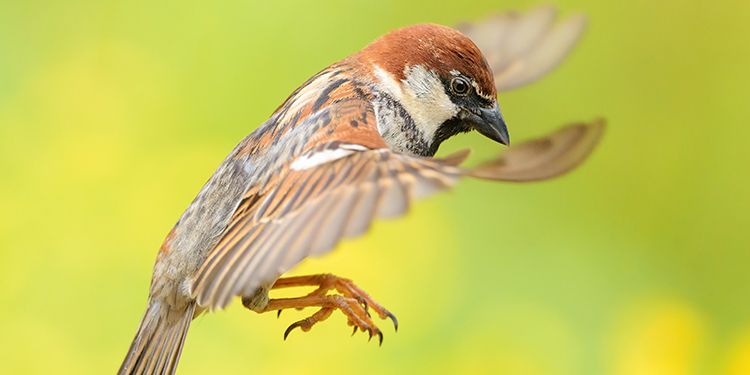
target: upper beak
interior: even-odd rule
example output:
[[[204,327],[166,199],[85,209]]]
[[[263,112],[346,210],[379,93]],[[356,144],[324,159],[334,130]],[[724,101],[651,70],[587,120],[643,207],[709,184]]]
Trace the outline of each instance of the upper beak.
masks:
[[[483,135],[506,146],[510,144],[510,139],[506,124],[503,118],[498,105],[496,104],[494,108],[481,108],[476,112],[472,111],[468,119],[476,130]]]

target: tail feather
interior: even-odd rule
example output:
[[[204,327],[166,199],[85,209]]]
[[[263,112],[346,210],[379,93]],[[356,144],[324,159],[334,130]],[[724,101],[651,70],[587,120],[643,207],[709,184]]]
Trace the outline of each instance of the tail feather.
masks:
[[[175,373],[187,332],[195,311],[195,305],[191,303],[184,311],[176,312],[158,302],[150,301],[149,306],[142,320],[139,328],[126,357],[118,371],[118,375],[151,375],[156,374],[170,375]]]

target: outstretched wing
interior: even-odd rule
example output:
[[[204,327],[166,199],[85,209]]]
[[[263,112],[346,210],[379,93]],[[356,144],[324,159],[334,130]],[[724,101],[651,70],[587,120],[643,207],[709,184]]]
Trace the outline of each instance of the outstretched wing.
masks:
[[[499,181],[526,182],[545,180],[559,176],[571,170],[583,162],[591,153],[602,137],[605,127],[605,121],[601,118],[588,123],[577,123],[568,125],[543,137],[534,139],[515,145],[497,158],[483,163],[471,170],[469,174],[474,177]]]
[[[341,239],[357,236],[365,232],[376,217],[396,217],[406,212],[411,201],[451,187],[464,175],[501,181],[526,181],[550,178],[571,170],[584,160],[597,143],[603,128],[603,121],[590,124],[575,124],[546,136],[510,148],[496,160],[485,163],[473,170],[457,167],[469,153],[464,151],[442,159],[413,157],[395,153],[387,149],[369,149],[359,145],[333,142],[316,147],[296,159],[284,170],[272,178],[264,191],[249,191],[234,215],[230,225],[203,264],[194,280],[193,293],[200,305],[212,308],[223,308],[236,296],[252,296],[260,286],[270,283],[308,256],[320,255],[332,249]]]
[[[482,21],[462,24],[457,27],[473,40],[484,54],[493,70],[496,85],[499,92],[510,90],[535,81],[559,65],[581,36],[586,26],[586,18],[580,14],[571,16],[558,22],[557,9],[552,6],[543,6],[525,13],[510,12],[492,16]]]
[[[285,172],[268,183],[273,187],[263,192],[249,192],[233,218],[229,228],[212,251],[198,273],[194,283],[194,293],[199,304],[213,308],[226,306],[235,295],[252,296],[259,286],[273,281],[307,256],[319,255],[331,249],[343,238],[356,236],[366,231],[375,217],[391,217],[403,214],[407,209],[411,200],[448,187],[454,184],[463,171],[454,165],[464,158],[442,159],[421,159],[397,154],[387,149],[366,149],[358,145],[331,143],[315,149],[295,160]]]

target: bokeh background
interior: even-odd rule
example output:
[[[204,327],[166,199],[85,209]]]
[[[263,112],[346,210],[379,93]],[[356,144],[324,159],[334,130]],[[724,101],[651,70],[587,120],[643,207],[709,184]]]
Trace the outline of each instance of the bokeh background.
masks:
[[[578,10],[591,16],[587,34],[566,62],[541,82],[500,96],[514,140],[542,134],[567,122],[603,116],[610,120],[605,140],[590,160],[573,174],[551,182],[515,186],[466,181],[453,192],[417,204],[404,220],[378,223],[366,237],[345,243],[328,256],[303,263],[294,273],[332,272],[351,277],[398,315],[402,324],[398,334],[384,321],[385,343],[380,349],[360,333],[351,339],[343,316],[282,341],[282,331],[304,313],[257,315],[234,303],[227,310],[194,321],[180,365],[180,374],[369,374],[384,373],[471,374],[750,374],[750,248],[748,239],[750,202],[748,167],[750,56],[750,1],[571,1],[555,2],[567,14]],[[144,309],[153,260],[162,239],[212,171],[240,138],[260,124],[299,82],[392,28],[425,21],[452,24],[508,9],[529,9],[537,2],[519,1],[228,1],[200,2],[190,1],[0,0],[0,353],[0,374],[112,374],[120,364]],[[499,146],[471,133],[448,142],[441,152],[473,147],[473,163],[501,151]]]

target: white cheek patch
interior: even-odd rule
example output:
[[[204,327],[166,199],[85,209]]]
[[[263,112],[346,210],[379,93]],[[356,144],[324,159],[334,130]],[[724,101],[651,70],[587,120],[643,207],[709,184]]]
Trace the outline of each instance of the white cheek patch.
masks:
[[[400,84],[388,73],[376,66],[375,72],[382,86],[395,98],[402,104],[426,139],[432,140],[437,129],[442,123],[451,118],[458,112],[458,108],[450,99],[446,93],[442,82],[438,76],[433,72],[420,65],[405,68],[405,78]]]
[[[352,144],[341,144],[338,148],[332,149],[327,149],[309,152],[295,159],[290,166],[290,169],[298,171],[301,170],[305,170],[340,159],[354,153],[355,152],[367,150],[367,148],[360,145]]]
[[[420,65],[416,65],[407,69],[405,73],[406,78],[403,85],[405,94],[403,103],[405,107],[415,121],[416,125],[425,135],[429,139],[433,139],[434,134],[437,129],[442,123],[451,118],[458,112],[458,108],[450,99],[446,93],[443,83],[437,75],[433,72]]]

